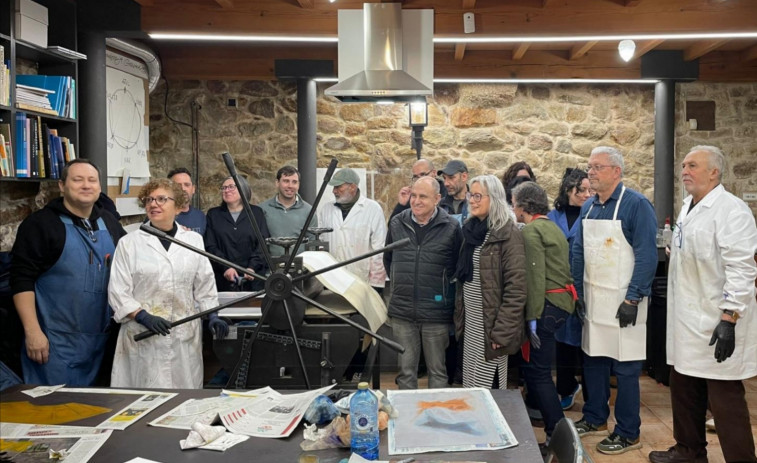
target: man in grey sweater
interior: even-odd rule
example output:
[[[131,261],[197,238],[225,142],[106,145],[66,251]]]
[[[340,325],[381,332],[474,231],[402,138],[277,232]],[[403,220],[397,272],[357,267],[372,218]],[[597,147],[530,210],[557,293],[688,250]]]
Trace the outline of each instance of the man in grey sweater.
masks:
[[[298,236],[303,226],[311,209],[311,205],[303,200],[299,195],[299,171],[291,165],[286,165],[278,170],[276,177],[276,195],[260,204],[265,215],[267,224],[272,237],[294,237]],[[285,250],[280,246],[270,244],[269,248],[272,256],[282,256]],[[314,214],[310,227],[317,227],[317,218]],[[298,249],[296,253],[304,251],[304,245]]]

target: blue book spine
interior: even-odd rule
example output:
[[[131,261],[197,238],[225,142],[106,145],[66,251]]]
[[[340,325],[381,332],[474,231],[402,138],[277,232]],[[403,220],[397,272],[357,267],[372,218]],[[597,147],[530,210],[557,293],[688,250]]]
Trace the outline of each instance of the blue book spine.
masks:
[[[16,112],[16,119],[15,149],[16,169],[16,177],[25,178],[29,178],[29,172],[26,154],[27,150],[26,146],[28,142],[26,135],[26,113],[20,112]]]

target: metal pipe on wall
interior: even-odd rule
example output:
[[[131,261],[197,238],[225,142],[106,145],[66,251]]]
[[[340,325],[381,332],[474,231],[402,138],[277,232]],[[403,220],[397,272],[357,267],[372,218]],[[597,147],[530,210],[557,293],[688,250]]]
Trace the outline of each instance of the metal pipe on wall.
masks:
[[[306,202],[313,204],[316,197],[316,95],[316,82],[311,78],[297,78],[297,128],[298,150],[298,169],[300,173],[300,195]]]
[[[675,156],[674,150],[675,146],[675,80],[660,80],[655,86],[654,104],[655,116],[654,171],[654,206],[657,214],[658,226],[662,227],[667,217],[671,217],[671,224],[675,220],[674,213],[674,186],[675,174],[674,170]]]

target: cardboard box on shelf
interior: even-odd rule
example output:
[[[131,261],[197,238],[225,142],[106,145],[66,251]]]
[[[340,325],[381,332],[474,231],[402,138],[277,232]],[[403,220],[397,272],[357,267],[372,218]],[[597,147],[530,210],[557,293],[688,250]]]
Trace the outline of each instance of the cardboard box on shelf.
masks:
[[[41,5],[30,0],[15,0],[15,38],[45,48],[47,47],[48,17],[48,9]]]

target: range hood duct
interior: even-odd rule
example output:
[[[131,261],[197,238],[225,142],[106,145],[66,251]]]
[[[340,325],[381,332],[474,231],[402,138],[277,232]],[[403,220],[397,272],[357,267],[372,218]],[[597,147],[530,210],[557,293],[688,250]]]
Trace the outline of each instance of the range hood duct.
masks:
[[[372,102],[389,101],[394,102],[415,101],[433,95],[433,10],[402,10],[400,3],[365,3],[362,10],[338,10],[339,42],[339,83],[325,90],[326,95],[333,96],[344,102]]]

